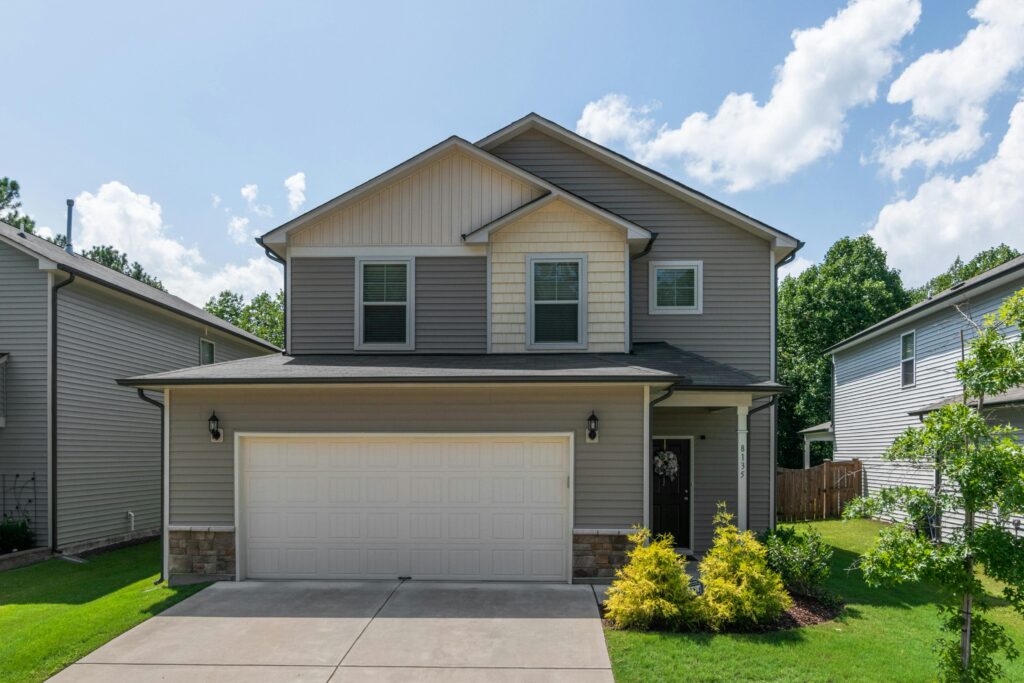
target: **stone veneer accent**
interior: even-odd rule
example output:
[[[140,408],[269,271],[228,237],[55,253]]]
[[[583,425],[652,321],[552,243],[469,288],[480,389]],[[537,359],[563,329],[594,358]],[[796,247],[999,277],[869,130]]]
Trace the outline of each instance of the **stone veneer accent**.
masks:
[[[573,579],[609,579],[614,577],[615,571],[626,563],[626,552],[629,547],[628,535],[612,532],[606,533],[596,532],[596,533],[573,534]]]
[[[235,571],[235,537],[232,531],[186,530],[170,530],[169,535],[169,575],[177,581],[186,580],[191,576],[204,576],[222,578],[233,578]]]

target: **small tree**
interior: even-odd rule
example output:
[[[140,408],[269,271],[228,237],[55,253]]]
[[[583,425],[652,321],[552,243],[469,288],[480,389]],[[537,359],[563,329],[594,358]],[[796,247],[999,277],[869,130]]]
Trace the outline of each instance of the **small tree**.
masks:
[[[980,561],[988,575],[1006,584],[1003,595],[1012,608],[1024,615],[1024,540],[1012,534],[1009,517],[1024,514],[1024,446],[1013,439],[1013,427],[990,424],[985,412],[985,398],[1024,384],[1024,340],[1007,333],[1024,326],[1024,289],[1004,301],[997,314],[987,316],[981,325],[971,322],[978,334],[969,342],[970,355],[959,363],[955,374],[964,387],[964,402],[950,404],[927,415],[919,428],[910,428],[896,439],[884,456],[889,461],[907,461],[932,467],[937,474],[934,491],[907,486],[889,488],[874,496],[859,499],[846,508],[846,516],[900,514],[903,520],[882,530],[875,545],[859,560],[867,582],[874,585],[931,580],[947,588],[957,601],[940,607],[944,630],[954,635],[937,643],[942,677],[948,681],[991,681],[1003,672],[993,656],[1000,651],[1013,660],[1019,653],[1004,628],[983,618],[988,606],[975,564]],[[953,511],[963,514],[963,526],[949,529],[945,539],[935,532],[936,520]]]

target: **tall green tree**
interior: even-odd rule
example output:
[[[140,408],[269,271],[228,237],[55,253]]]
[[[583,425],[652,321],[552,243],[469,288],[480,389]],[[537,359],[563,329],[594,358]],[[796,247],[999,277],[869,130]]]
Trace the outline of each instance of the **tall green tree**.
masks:
[[[28,216],[21,213],[20,186],[17,181],[7,177],[0,177],[0,220],[22,231],[30,233],[34,232],[36,222]]]
[[[822,263],[812,266],[797,276],[784,278],[778,292],[778,380],[794,390],[780,398],[777,432],[779,465],[786,467],[800,467],[802,462],[802,445],[798,430],[829,420],[831,415],[831,361],[824,353],[825,349],[908,306],[911,301],[903,285],[898,271],[888,266],[885,252],[868,236],[842,238],[829,249]]]
[[[165,291],[167,291],[160,280],[146,272],[138,262],[130,262],[126,254],[108,245],[98,245],[82,253],[82,256],[122,273],[156,288]]]
[[[260,293],[247,302],[241,294],[227,290],[208,300],[204,307],[209,312],[279,347],[284,347],[284,295],[282,289],[273,295],[267,292]]]
[[[956,376],[963,386],[963,402],[949,404],[926,416],[921,427],[911,427],[896,439],[883,457],[892,462],[909,462],[934,470],[936,484],[931,490],[910,486],[897,486],[849,504],[845,516],[897,516],[901,521],[882,529],[874,546],[858,562],[869,584],[880,585],[930,581],[946,589],[936,594],[953,598],[939,606],[946,634],[937,645],[941,678],[946,681],[993,681],[1002,677],[1002,668],[994,656],[1000,653],[1011,659],[1018,657],[1018,648],[1002,626],[984,618],[992,602],[982,586],[977,565],[981,562],[986,573],[1004,584],[1002,596],[1011,607],[1024,617],[1024,539],[1014,534],[1011,517],[1024,514],[1024,445],[1014,438],[1017,430],[1011,425],[994,424],[984,407],[986,398],[1024,384],[1024,339],[1013,332],[1024,328],[1024,288],[1006,300],[996,315],[988,316],[969,343],[969,355],[957,365]],[[963,523],[955,522],[956,517],[944,513],[962,512]],[[944,532],[936,534],[936,519]]]
[[[994,247],[979,252],[976,256],[966,263],[958,256],[946,271],[934,277],[922,286],[910,290],[910,294],[913,304],[924,300],[929,296],[947,289],[953,285],[981,274],[1014,258],[1020,256],[1020,252],[1006,244],[1002,243]]]

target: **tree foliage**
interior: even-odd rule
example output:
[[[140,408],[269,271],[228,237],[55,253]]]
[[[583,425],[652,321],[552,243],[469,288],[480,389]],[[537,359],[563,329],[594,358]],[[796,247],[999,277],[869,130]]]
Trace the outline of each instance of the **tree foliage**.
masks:
[[[246,303],[242,295],[225,289],[207,302],[203,308],[209,312],[240,328],[245,330],[279,347],[284,347],[284,295],[282,289],[273,295],[267,292],[260,293]]]
[[[167,291],[160,280],[146,272],[138,262],[130,262],[126,254],[108,245],[98,245],[82,253],[84,257],[161,290]]]
[[[957,365],[956,376],[964,388],[964,402],[949,404],[925,416],[920,427],[908,428],[885,452],[885,460],[914,463],[935,470],[937,484],[931,490],[901,485],[855,501],[844,511],[848,517],[865,515],[899,518],[898,522],[883,530],[876,542],[859,561],[867,582],[877,585],[930,580],[943,586],[956,600],[941,607],[945,635],[936,645],[942,679],[950,681],[993,681],[1003,674],[995,655],[1017,658],[1018,650],[1003,628],[984,617],[991,603],[982,586],[975,563],[982,562],[988,575],[1004,583],[1003,598],[1024,616],[1024,541],[1012,532],[1011,516],[1024,514],[1024,446],[1015,439],[1015,427],[993,423],[984,408],[985,398],[1024,383],[1024,340],[1007,332],[1024,327],[1024,289],[1006,300],[996,315],[987,316],[968,345],[970,354]],[[962,514],[963,524],[953,524]]]
[[[798,430],[829,420],[831,413],[831,361],[824,353],[825,349],[908,306],[911,300],[904,288],[898,271],[887,266],[885,252],[868,236],[841,239],[832,245],[821,264],[812,266],[796,277],[787,277],[780,285],[778,296],[778,381],[794,390],[781,397],[777,430],[779,461],[781,466],[800,467],[802,462],[802,445]]]
[[[934,277],[922,286],[910,290],[910,295],[913,303],[917,303],[954,285],[981,274],[1014,258],[1020,256],[1020,252],[1005,244],[1000,244],[994,247],[979,252],[976,256],[966,263],[958,256],[946,271]]]
[[[36,222],[28,216],[21,213],[20,186],[17,181],[7,177],[0,177],[0,220],[22,231],[30,233],[34,232]]]

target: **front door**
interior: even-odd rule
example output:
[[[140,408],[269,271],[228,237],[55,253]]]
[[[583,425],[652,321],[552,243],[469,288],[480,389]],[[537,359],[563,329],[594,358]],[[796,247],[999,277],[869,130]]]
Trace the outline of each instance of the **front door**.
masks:
[[[655,438],[652,443],[652,471],[651,475],[652,489],[652,531],[654,535],[671,534],[677,547],[690,548],[690,500],[691,492],[690,469],[690,439]]]

